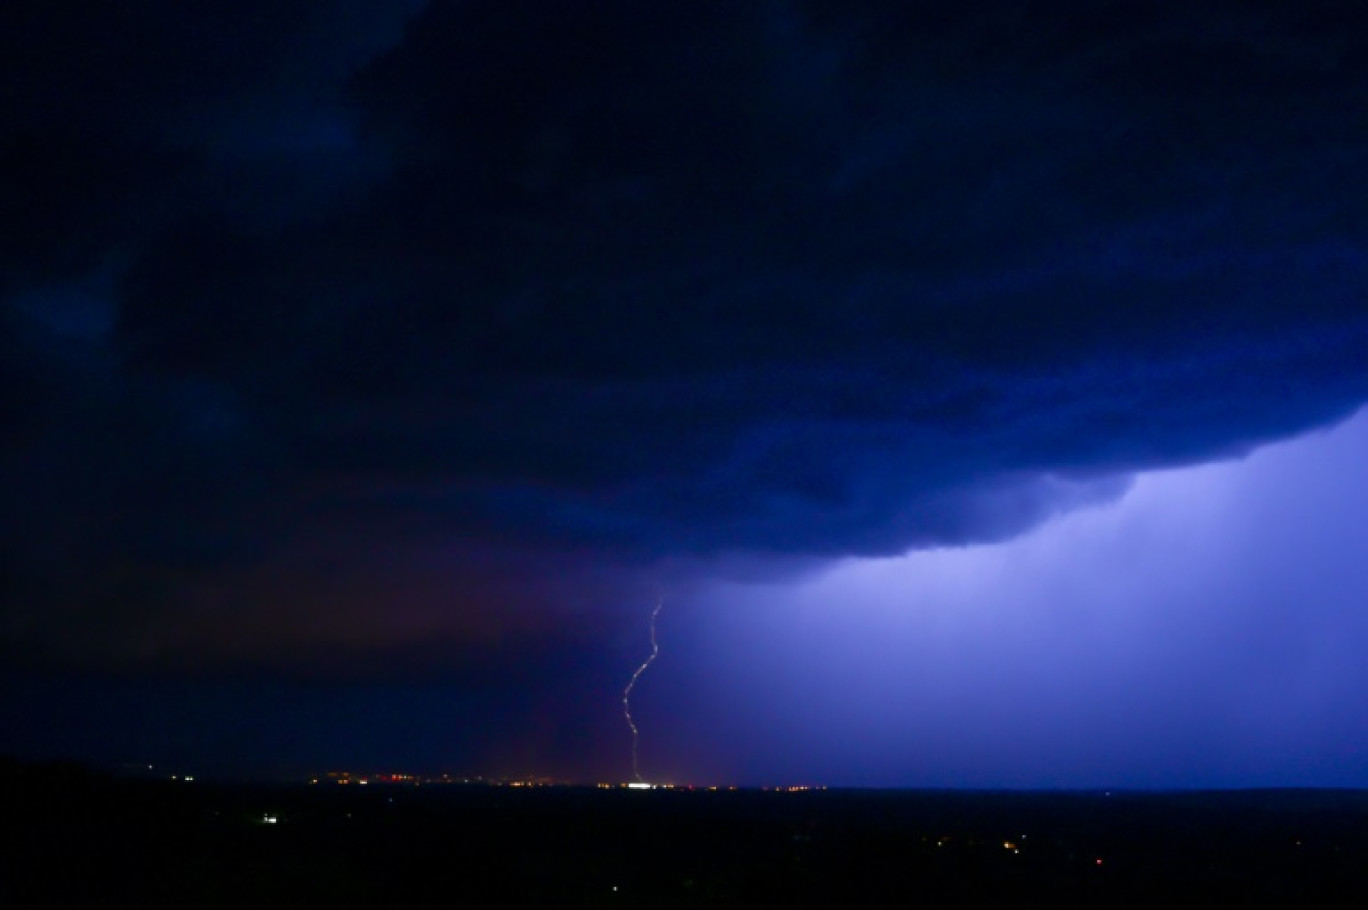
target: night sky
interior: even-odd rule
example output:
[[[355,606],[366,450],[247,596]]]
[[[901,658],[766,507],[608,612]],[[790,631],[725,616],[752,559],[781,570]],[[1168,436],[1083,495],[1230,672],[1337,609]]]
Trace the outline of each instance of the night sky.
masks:
[[[1041,2],[320,0],[9,0],[0,19],[0,753],[241,775],[359,767],[622,780],[632,775],[621,689],[650,652],[649,615],[659,601],[659,655],[632,693],[644,776],[677,782],[981,787],[1368,786],[1368,359],[1368,15],[1347,1]]]

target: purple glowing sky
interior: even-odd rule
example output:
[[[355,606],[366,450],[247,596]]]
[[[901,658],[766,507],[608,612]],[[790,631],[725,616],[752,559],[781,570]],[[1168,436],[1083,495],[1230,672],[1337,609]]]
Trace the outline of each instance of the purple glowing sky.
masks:
[[[804,576],[759,582],[715,581],[668,592],[659,621],[661,652],[633,693],[644,777],[660,780],[877,786],[1032,787],[1362,786],[1368,779],[1368,615],[1362,600],[1368,585],[1368,487],[1358,481],[1368,458],[1368,412],[1333,427],[1259,449],[1243,459],[1138,475],[1120,499],[1067,513],[1007,543],[914,552],[898,558],[847,560]],[[384,684],[161,682],[42,683],[8,690],[0,701],[11,742],[37,753],[155,756],[165,761],[252,768],[399,765],[588,778],[629,774],[629,739],[620,711],[621,688],[648,652],[649,597],[623,611],[578,653],[498,674],[503,688],[418,678]]]
[[[13,1],[0,28],[0,171],[8,193],[0,221],[0,756],[179,762],[229,774],[358,764],[619,779],[631,774],[621,689],[649,652],[648,615],[662,590],[661,653],[633,694],[644,775],[677,779],[957,785],[1368,784],[1361,744],[1364,573],[1357,558],[1365,493],[1362,408],[1368,400],[1368,137],[1368,22],[1342,2],[1096,4],[879,0],[649,3],[632,0],[243,0],[218,4]]]
[[[1261,449],[1242,460],[1140,475],[1120,501],[1071,513],[1007,543],[921,552],[886,560],[850,560],[800,584],[722,585],[662,616],[663,656],[638,695],[647,763],[671,771],[693,741],[732,742],[733,748],[713,757],[716,774],[761,782],[779,777],[855,784],[934,786],[1262,786],[1288,783],[1360,787],[1368,777],[1368,616],[1362,594],[1368,587],[1368,488],[1356,480],[1368,459],[1368,415],[1361,414],[1334,429]]]

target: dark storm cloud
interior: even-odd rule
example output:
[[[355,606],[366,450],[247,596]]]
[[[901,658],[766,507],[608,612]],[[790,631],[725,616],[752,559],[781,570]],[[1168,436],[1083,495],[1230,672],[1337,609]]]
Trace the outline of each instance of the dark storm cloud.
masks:
[[[530,620],[600,567],[751,552],[804,560],[1009,537],[1062,509],[1116,494],[1135,469],[1222,457],[1346,414],[1368,394],[1361,172],[1368,132],[1368,56],[1354,17],[1339,4],[1130,4],[431,3],[397,30],[398,14],[313,4],[97,5],[74,16],[52,4],[19,4],[1,34],[9,110],[0,149],[12,203],[4,206],[6,426],[14,430],[5,479],[11,642],[27,642],[67,612],[121,616],[133,607],[91,605],[96,589],[195,629],[250,628],[291,641],[396,628],[463,638],[580,619]],[[323,591],[351,577],[341,623],[321,623]],[[379,603],[400,587],[413,608],[387,626]],[[482,595],[453,604],[443,627],[444,580]],[[179,633],[163,630],[157,649],[181,648]]]

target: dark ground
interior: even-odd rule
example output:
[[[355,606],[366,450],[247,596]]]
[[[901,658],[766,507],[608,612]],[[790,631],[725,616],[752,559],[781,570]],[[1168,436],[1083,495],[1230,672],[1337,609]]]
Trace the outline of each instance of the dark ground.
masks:
[[[879,791],[711,792],[438,786],[234,785],[115,779],[76,768],[6,765],[0,783],[3,847],[0,907],[178,906],[182,907],[493,906],[685,907],[900,906],[932,907],[1213,906],[1368,907],[1368,791],[1252,791],[1175,793]]]

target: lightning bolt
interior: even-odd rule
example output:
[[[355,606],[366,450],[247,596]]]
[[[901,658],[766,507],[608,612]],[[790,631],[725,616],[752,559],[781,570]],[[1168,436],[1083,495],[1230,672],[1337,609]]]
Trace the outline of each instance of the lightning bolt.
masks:
[[[650,631],[651,653],[634,672],[623,691],[622,698],[623,714],[632,736],[631,756],[633,774],[637,782],[644,782],[639,772],[639,730],[633,719],[630,708],[630,696],[638,680],[657,657],[659,650],[656,633],[656,620],[664,604],[663,596],[657,602],[650,616]]]

